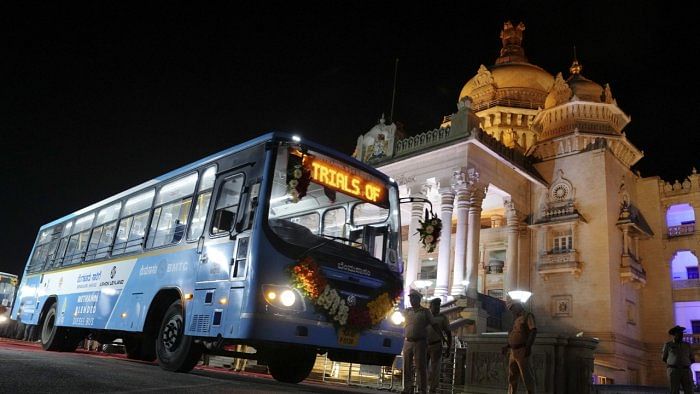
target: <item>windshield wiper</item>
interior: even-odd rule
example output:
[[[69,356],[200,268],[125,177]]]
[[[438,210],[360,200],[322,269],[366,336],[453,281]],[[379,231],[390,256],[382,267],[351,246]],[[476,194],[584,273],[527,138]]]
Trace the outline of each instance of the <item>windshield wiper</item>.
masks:
[[[356,244],[362,246],[364,251],[364,245],[362,242],[354,241],[348,238],[336,236],[334,236],[326,234],[321,234],[321,236],[328,238],[331,240],[340,240]]]
[[[362,250],[366,252],[364,248],[364,244],[360,242],[354,241],[347,238],[328,235],[326,234],[320,234],[320,236],[328,238],[329,239],[324,240],[318,244],[311,247],[307,249],[302,253],[300,255],[299,259],[305,256],[312,251],[317,249],[335,240],[341,240],[361,245],[363,246]]]

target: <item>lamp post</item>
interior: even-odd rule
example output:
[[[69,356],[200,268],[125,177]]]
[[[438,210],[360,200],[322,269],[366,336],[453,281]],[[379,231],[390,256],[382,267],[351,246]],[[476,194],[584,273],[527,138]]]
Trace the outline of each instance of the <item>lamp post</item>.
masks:
[[[528,291],[522,290],[514,290],[508,292],[508,296],[514,301],[518,301],[524,304],[529,300],[532,295],[532,293]]]

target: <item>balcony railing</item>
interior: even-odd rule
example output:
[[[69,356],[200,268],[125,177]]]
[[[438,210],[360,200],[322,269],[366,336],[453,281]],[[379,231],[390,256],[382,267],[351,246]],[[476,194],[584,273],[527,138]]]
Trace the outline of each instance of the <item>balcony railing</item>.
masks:
[[[631,254],[627,254],[622,256],[620,271],[620,275],[623,283],[631,282],[638,285],[644,285],[646,282],[646,272],[638,258]]]
[[[677,289],[700,288],[700,279],[680,279],[678,280],[673,280],[672,283],[672,287],[675,291]]]
[[[539,274],[544,276],[545,280],[549,274],[560,273],[570,273],[578,276],[581,272],[582,268],[582,264],[577,261],[576,250],[570,250],[570,251],[555,253],[548,253],[541,255],[538,265],[538,270]]]
[[[685,341],[694,345],[700,345],[700,334],[692,333],[685,333],[684,336],[684,341]]]
[[[695,223],[690,223],[686,224],[683,224],[675,226],[668,226],[668,237],[675,237],[693,234],[695,233]]]

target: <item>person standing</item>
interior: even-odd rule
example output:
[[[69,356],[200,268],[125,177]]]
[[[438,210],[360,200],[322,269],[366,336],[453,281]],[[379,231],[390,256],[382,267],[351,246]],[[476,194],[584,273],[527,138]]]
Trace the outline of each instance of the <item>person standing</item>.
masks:
[[[670,392],[673,394],[678,394],[682,386],[684,393],[693,393],[693,381],[690,366],[695,362],[692,350],[691,345],[683,340],[683,335],[686,328],[676,325],[668,331],[668,334],[673,336],[673,340],[665,343],[662,358],[667,367],[667,373],[670,385]]]
[[[510,354],[508,364],[508,393],[511,394],[517,393],[518,383],[522,379],[526,387],[528,394],[535,394],[535,378],[531,367],[530,358],[532,346],[535,340],[537,330],[534,317],[532,313],[526,311],[522,303],[518,301],[510,301],[507,308],[513,313],[514,319],[513,326],[508,335],[508,344],[502,348],[503,355],[510,349]]]
[[[413,393],[413,382],[414,372],[418,377],[418,382],[419,392],[423,394],[427,393],[427,344],[428,326],[432,326],[439,332],[439,327],[434,322],[431,314],[429,310],[421,306],[422,294],[413,288],[409,294],[409,298],[411,306],[404,311],[405,327],[405,340],[403,346],[403,381],[404,393]]]
[[[451,347],[452,337],[449,327],[449,319],[445,315],[440,313],[441,302],[441,298],[435,298],[430,301],[430,310],[434,321],[440,329],[440,331],[436,331],[433,325],[428,328],[428,351],[429,373],[429,393],[436,393],[439,384],[440,368],[442,360],[443,338],[447,337],[447,346],[448,352]]]

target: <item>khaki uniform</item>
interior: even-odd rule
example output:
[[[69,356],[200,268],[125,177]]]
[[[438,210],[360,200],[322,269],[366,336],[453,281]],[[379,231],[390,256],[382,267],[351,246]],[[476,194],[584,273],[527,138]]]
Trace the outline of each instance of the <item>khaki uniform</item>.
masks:
[[[513,327],[508,337],[508,344],[510,347],[510,353],[508,367],[509,373],[508,380],[509,384],[508,389],[509,394],[517,392],[517,388],[519,381],[522,377],[528,393],[535,393],[535,378],[530,363],[529,356],[526,356],[527,348],[526,344],[531,331],[536,328],[534,317],[530,312],[523,312],[522,315],[518,316],[513,323]]]
[[[431,393],[435,393],[439,385],[440,369],[442,358],[442,345],[443,337],[440,332],[436,332],[434,328],[431,325],[428,329],[428,344],[429,374],[429,385]],[[434,322],[437,323],[440,328],[443,332],[450,332],[449,327],[448,318],[441,314],[433,317]]]
[[[409,308],[404,311],[405,323],[405,339],[403,347],[403,376],[404,392],[413,393],[414,361],[416,370],[415,372],[418,376],[418,385],[420,393],[427,393],[427,346],[428,326],[433,323],[433,318],[431,313],[428,309],[421,307],[416,308]]]
[[[691,355],[692,351],[690,344],[683,341],[679,342],[671,341],[664,344],[663,357],[667,365],[667,374],[669,381],[671,394],[678,394],[682,386],[684,393],[693,393],[693,381],[690,366],[692,363]]]

